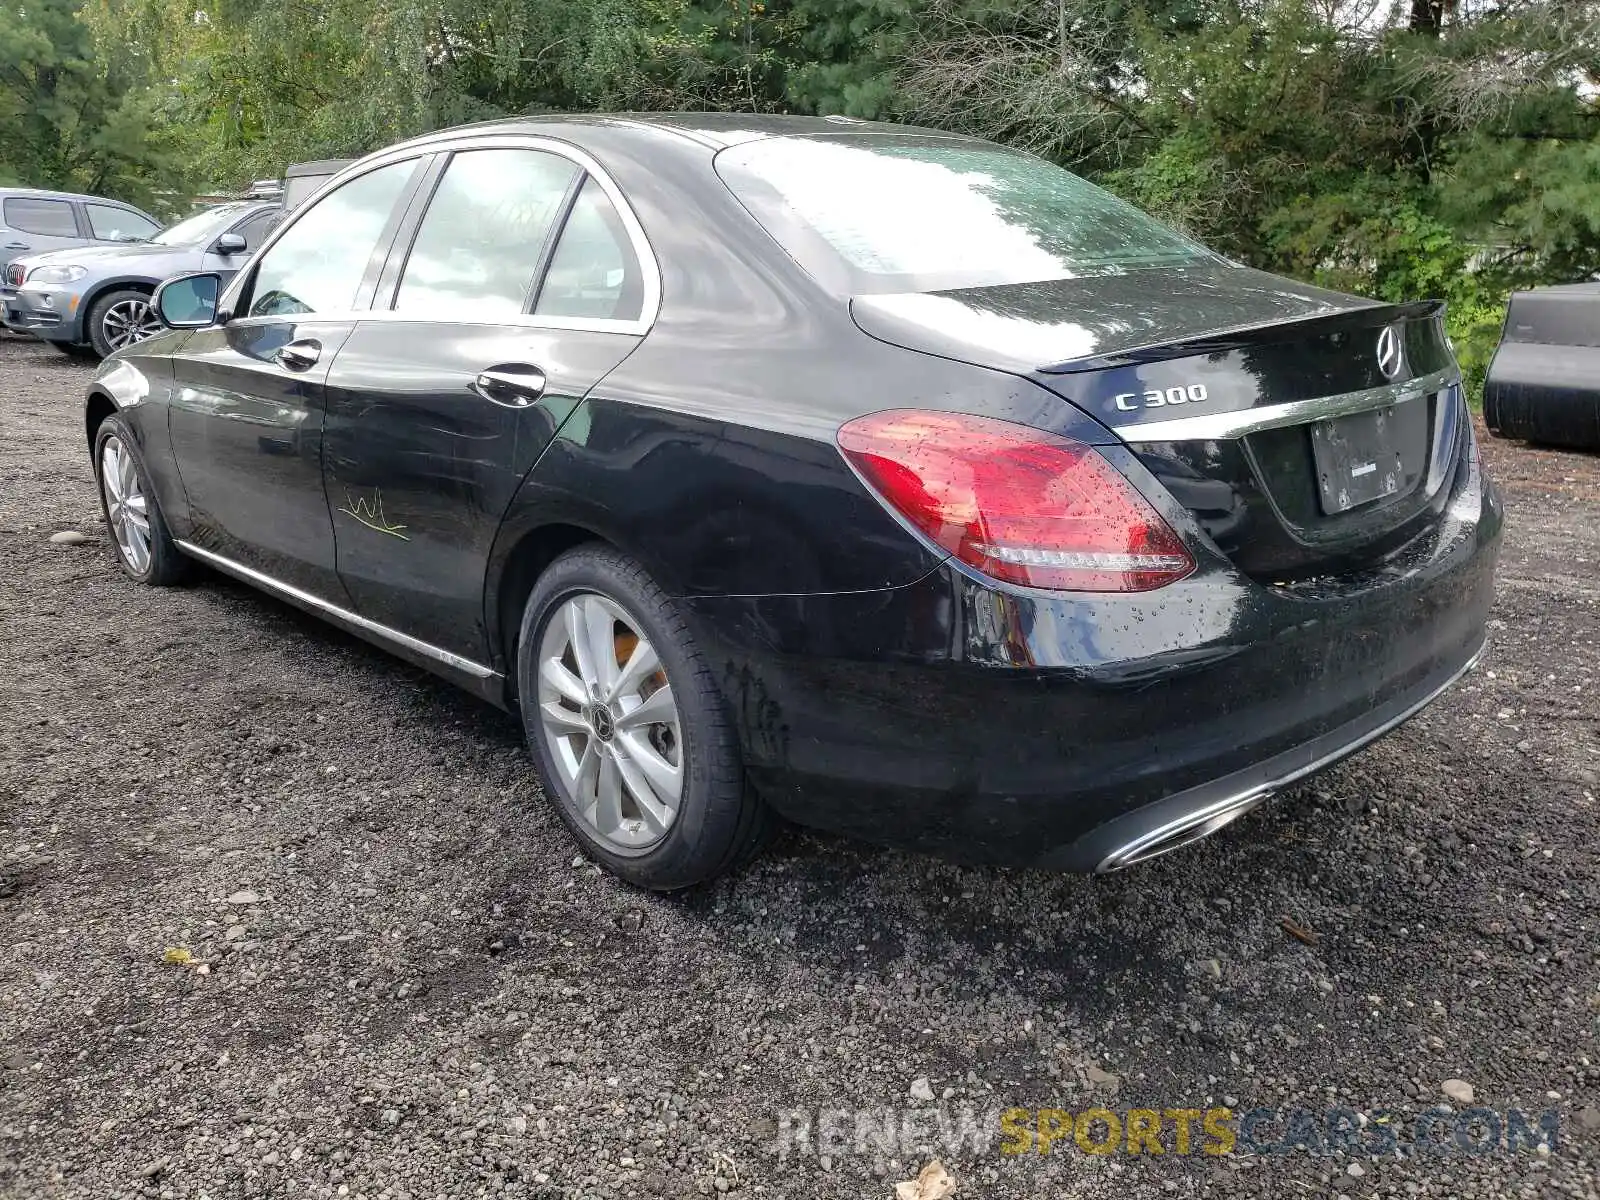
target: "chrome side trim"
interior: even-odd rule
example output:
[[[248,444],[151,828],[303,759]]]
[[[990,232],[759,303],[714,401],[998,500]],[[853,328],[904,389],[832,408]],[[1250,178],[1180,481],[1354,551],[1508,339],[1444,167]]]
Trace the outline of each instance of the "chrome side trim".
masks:
[[[1480,661],[1489,646],[1486,638],[1472,657],[1438,687],[1399,714],[1309,764],[1282,777],[1231,794],[1146,832],[1108,853],[1095,868],[1095,873],[1106,873],[1118,870],[1188,844],[1221,828],[1267,799],[1274,793],[1356,752],[1394,729],[1437,699]],[[1194,837],[1183,836],[1197,830]]]
[[[1398,384],[1268,406],[1227,412],[1209,413],[1118,427],[1113,431],[1129,444],[1198,440],[1231,440],[1257,432],[1394,405],[1441,390],[1460,381],[1459,370],[1454,366]]]
[[[525,313],[496,315],[480,314],[451,315],[449,324],[551,331],[576,331],[639,335],[647,331],[638,327],[638,322],[604,318],[568,317],[539,317]],[[301,322],[329,322],[348,323],[393,322],[436,325],[440,319],[417,312],[386,309],[351,310],[296,315]],[[236,317],[227,322],[226,328],[244,328],[285,323],[286,317],[262,315],[251,317]]]
[[[185,552],[228,574],[328,617],[337,622],[427,657],[480,680],[495,678],[499,673],[490,668],[334,605],[308,592],[186,541],[177,540],[176,545]]]

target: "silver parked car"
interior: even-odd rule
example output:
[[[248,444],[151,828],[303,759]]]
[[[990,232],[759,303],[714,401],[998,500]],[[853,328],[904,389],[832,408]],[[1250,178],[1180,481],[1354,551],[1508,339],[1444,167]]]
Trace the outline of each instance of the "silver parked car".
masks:
[[[214,271],[227,276],[240,269],[271,228],[281,206],[275,201],[233,201],[207,208],[135,245],[88,247],[13,260],[8,269],[8,282],[16,291],[7,306],[5,325],[14,330],[30,332],[67,350],[102,357],[153,334],[161,327],[148,305],[153,290],[170,275],[194,271]]]
[[[26,188],[0,187],[0,319],[13,307],[15,289],[10,285],[8,267],[13,259],[91,245],[114,245],[146,241],[162,228],[159,222],[143,211],[122,202],[89,195]]]
[[[234,272],[288,214],[352,160],[331,159],[290,165],[283,180],[258,180],[240,200],[210,207],[160,233],[136,239],[145,245],[116,247],[112,252],[55,253],[18,259],[0,270],[0,321],[16,332],[30,332],[70,353],[101,357],[152,334],[161,327],[149,311],[148,299],[156,286],[168,275],[200,270],[228,275]]]

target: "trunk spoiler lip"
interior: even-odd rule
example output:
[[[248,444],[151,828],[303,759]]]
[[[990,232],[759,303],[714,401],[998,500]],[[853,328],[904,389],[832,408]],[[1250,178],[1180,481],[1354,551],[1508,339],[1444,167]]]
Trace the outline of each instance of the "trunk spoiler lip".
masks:
[[[1252,323],[1192,337],[1145,345],[1115,352],[1069,360],[1036,368],[1040,374],[1065,375],[1112,369],[1207,354],[1224,353],[1248,347],[1285,341],[1308,327],[1316,327],[1318,332],[1332,333],[1442,317],[1446,302],[1435,299],[1398,304],[1374,303],[1263,323]]]

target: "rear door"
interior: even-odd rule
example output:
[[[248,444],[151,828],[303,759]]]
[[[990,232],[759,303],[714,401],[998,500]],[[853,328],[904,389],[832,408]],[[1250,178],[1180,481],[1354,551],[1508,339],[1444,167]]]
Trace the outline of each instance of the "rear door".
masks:
[[[380,166],[352,179],[304,212],[267,248],[239,289],[225,296],[221,307],[235,306],[237,314],[215,326],[195,331],[175,358],[169,420],[172,443],[195,525],[192,540],[202,548],[331,602],[344,602],[335,569],[332,526],[321,475],[325,380],[376,281],[386,247],[422,167],[416,158]]]
[[[483,588],[493,538],[519,484],[581,398],[637,345],[654,314],[660,279],[624,199],[586,158],[562,144],[536,139],[461,142],[437,164],[383,276],[374,313],[357,325],[329,374],[325,466],[341,579],[361,615],[472,660],[486,659]]]
[[[0,265],[0,278],[11,259],[35,255],[82,245],[89,239],[80,232],[72,202],[64,198],[10,194],[0,200]]]

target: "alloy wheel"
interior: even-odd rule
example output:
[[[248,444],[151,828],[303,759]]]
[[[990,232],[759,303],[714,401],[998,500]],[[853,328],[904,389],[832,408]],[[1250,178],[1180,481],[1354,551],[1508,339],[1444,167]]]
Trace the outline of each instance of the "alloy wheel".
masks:
[[[142,575],[148,570],[151,560],[151,536],[148,505],[132,455],[117,436],[105,439],[101,454],[101,482],[108,517],[122,560],[135,574]]]
[[[130,298],[110,305],[101,317],[101,329],[107,344],[113,351],[147,339],[160,331],[161,323],[148,301]]]
[[[685,760],[679,713],[663,663],[636,621],[617,603],[597,593],[581,593],[565,600],[547,622],[540,646],[538,700],[541,729],[554,764],[590,832],[610,849],[629,854],[641,854],[664,839],[676,820],[684,786]]]

